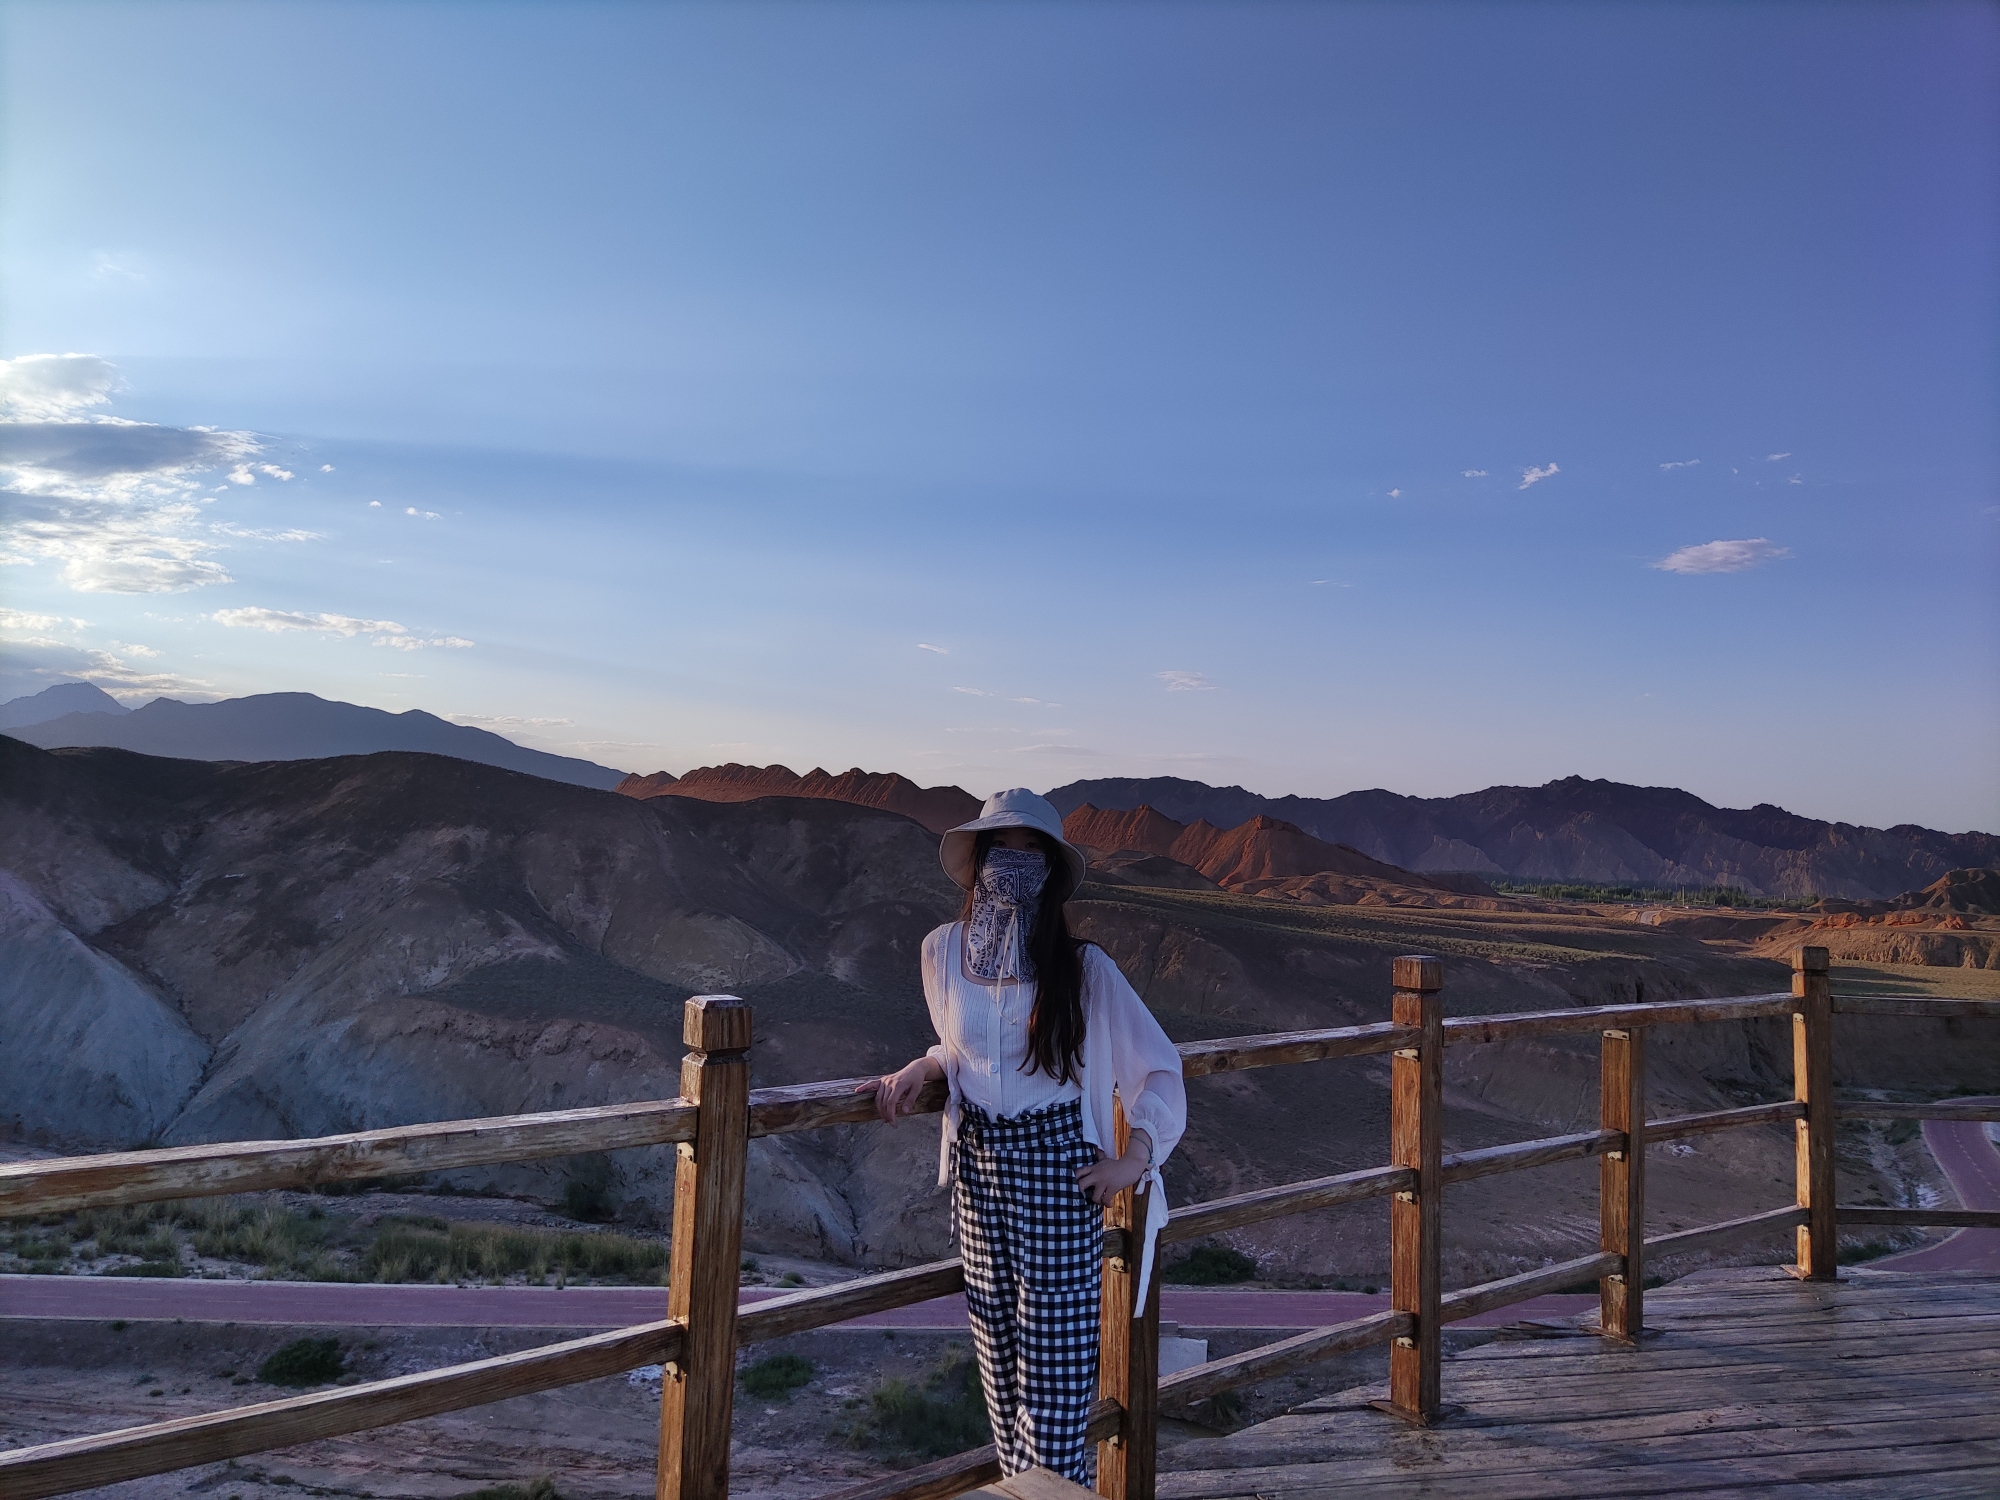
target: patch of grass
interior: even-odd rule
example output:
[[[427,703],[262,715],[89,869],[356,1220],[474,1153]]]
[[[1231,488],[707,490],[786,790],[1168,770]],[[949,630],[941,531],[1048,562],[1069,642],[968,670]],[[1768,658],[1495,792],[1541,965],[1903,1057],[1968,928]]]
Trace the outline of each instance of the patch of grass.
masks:
[[[1199,1246],[1184,1259],[1168,1267],[1161,1276],[1166,1283],[1197,1285],[1215,1285],[1239,1283],[1250,1279],[1256,1274],[1257,1266],[1254,1259],[1238,1251],[1222,1246]]]
[[[386,1223],[362,1257],[360,1279],[383,1282],[457,1281],[523,1275],[534,1281],[558,1270],[567,1278],[654,1280],[669,1260],[666,1246],[622,1235],[564,1233],[490,1225],[455,1224],[436,1229],[417,1223]]]
[[[953,1346],[921,1381],[892,1377],[878,1382],[866,1398],[865,1409],[847,1433],[854,1446],[923,1458],[941,1458],[984,1444],[991,1434],[975,1364],[963,1348]]]
[[[776,1354],[761,1359],[746,1367],[739,1376],[746,1393],[764,1399],[788,1398],[791,1392],[809,1383],[816,1370],[811,1360],[792,1354]]]
[[[1871,1242],[1863,1244],[1839,1246],[1836,1261],[1840,1264],[1857,1264],[1877,1259],[1894,1253],[1896,1247],[1884,1242]]]
[[[551,1476],[541,1476],[524,1485],[516,1483],[504,1483],[475,1490],[460,1496],[456,1500],[562,1500]]]
[[[258,1378],[271,1384],[289,1387],[305,1387],[334,1383],[345,1371],[345,1362],[337,1338],[301,1338],[283,1346],[266,1359],[258,1368]]]

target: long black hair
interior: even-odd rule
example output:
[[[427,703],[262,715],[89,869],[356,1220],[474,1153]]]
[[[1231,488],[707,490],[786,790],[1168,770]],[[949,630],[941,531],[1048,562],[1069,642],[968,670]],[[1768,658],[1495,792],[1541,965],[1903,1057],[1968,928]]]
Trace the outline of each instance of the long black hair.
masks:
[[[1027,1055],[1021,1071],[1042,1072],[1059,1082],[1081,1081],[1081,1053],[1084,1037],[1082,942],[1069,931],[1063,907],[1072,890],[1070,867],[1055,841],[1039,831],[1029,830],[1050,870],[1041,891],[1039,907],[1026,940],[1038,986],[1029,1022]],[[992,830],[978,833],[973,861],[974,885],[995,837]],[[974,889],[968,889],[959,920],[969,921],[974,910]]]

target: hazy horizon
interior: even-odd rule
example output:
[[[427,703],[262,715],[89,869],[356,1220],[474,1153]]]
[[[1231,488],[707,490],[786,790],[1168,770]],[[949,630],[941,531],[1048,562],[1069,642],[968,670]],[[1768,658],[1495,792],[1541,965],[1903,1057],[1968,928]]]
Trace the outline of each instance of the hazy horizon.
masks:
[[[1875,827],[2000,828],[2000,11],[1972,4],[1179,6],[28,4],[0,11],[8,202],[1,214],[0,699],[87,679],[129,702],[294,691],[490,728],[526,746],[643,772],[725,762],[882,770],[971,790],[1156,774],[1317,797],[1376,786],[1427,797],[1585,775]]]

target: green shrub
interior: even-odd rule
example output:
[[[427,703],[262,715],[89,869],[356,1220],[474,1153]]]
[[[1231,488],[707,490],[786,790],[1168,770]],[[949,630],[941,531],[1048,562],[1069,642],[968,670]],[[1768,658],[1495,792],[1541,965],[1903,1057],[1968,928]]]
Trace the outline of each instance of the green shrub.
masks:
[[[541,1476],[526,1484],[508,1483],[485,1487],[460,1496],[457,1500],[562,1500],[550,1476]]]
[[[258,1378],[270,1384],[291,1387],[305,1387],[332,1383],[345,1372],[345,1364],[337,1338],[301,1338],[283,1346],[266,1359],[258,1368]]]
[[[741,1372],[740,1378],[746,1393],[764,1399],[787,1397],[794,1390],[807,1384],[816,1372],[811,1360],[792,1354],[776,1354],[756,1361]]]
[[[865,1411],[848,1434],[855,1445],[902,1452],[925,1458],[945,1457],[980,1445],[991,1437],[977,1370],[963,1349],[953,1347],[921,1382],[892,1377],[878,1382],[867,1398]]]
[[[1184,1259],[1167,1268],[1163,1275],[1163,1281],[1179,1284],[1212,1285],[1237,1283],[1251,1279],[1257,1271],[1256,1262],[1249,1256],[1230,1248],[1218,1246],[1199,1246]]]
[[[616,1234],[563,1233],[494,1225],[452,1224],[420,1220],[386,1223],[361,1260],[361,1279],[384,1282],[479,1280],[519,1275],[538,1280],[557,1270],[568,1276],[601,1279],[652,1279],[668,1263],[668,1250],[661,1244]]]

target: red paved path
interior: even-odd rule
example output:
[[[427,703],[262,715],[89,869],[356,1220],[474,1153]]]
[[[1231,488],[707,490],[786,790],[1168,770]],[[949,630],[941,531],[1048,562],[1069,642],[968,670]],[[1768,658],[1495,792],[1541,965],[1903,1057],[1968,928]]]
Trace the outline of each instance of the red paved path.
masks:
[[[665,1316],[665,1295],[661,1289],[485,1287],[0,1275],[0,1318],[171,1320],[303,1325],[606,1328],[642,1323]],[[1337,1292],[1165,1289],[1162,1317],[1188,1328],[1311,1328],[1341,1322],[1387,1307],[1387,1296]],[[963,1329],[966,1322],[963,1298],[956,1295],[838,1324],[850,1328]],[[1565,1317],[1596,1308],[1593,1296],[1540,1297],[1466,1322],[1466,1326],[1494,1326],[1523,1319]],[[782,1293],[750,1288],[743,1297],[746,1304]]]
[[[1982,1122],[1925,1121],[1923,1128],[1924,1140],[1966,1209],[2000,1210],[2000,1152],[1991,1141]],[[1876,1264],[1888,1269],[1913,1272],[1976,1271],[2000,1274],[2000,1229],[1960,1229],[1936,1246],[1885,1258]],[[1998,1095],[1967,1102],[2000,1103]]]

